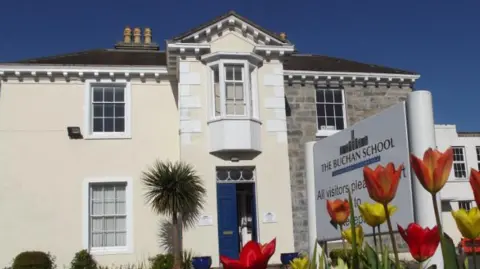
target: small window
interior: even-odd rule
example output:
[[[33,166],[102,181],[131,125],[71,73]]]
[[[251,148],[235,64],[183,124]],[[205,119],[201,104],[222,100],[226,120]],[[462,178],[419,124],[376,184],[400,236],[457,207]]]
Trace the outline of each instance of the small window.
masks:
[[[88,102],[86,105],[87,128],[88,132],[87,138],[116,138],[114,137],[124,138],[129,136],[130,126],[129,116],[130,106],[130,90],[129,83],[113,83],[91,82],[88,85]]]
[[[318,131],[344,130],[345,126],[344,104],[343,91],[342,89],[334,89],[316,88],[316,101],[317,121]]]
[[[453,147],[453,164],[454,174],[455,178],[460,179],[465,179],[467,176],[466,164],[465,157],[465,152],[464,147]]]
[[[471,208],[471,201],[459,201],[458,204],[459,205],[459,209],[463,209],[469,211]]]
[[[89,201],[90,206],[89,213],[89,235],[90,249],[114,247],[127,247],[127,223],[126,200],[126,183],[96,183],[90,185],[90,190]]]

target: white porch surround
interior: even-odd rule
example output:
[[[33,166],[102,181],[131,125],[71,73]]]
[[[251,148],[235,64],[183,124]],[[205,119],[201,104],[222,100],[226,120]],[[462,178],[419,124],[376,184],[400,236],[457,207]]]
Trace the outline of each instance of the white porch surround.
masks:
[[[199,97],[193,94],[190,88],[193,85],[200,85],[201,83],[200,73],[191,71],[190,68],[190,63],[186,61],[179,62],[179,70],[178,97],[180,121],[180,141],[181,145],[187,145],[191,143],[191,135],[194,133],[201,133],[201,122],[197,119],[192,119],[190,115],[191,115],[192,110],[199,109],[202,107]]]

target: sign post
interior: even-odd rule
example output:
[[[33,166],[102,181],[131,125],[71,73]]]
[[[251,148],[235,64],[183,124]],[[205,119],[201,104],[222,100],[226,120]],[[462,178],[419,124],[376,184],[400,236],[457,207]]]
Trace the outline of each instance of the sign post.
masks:
[[[347,199],[347,190],[351,190],[356,216],[355,225],[362,225],[366,236],[370,234],[372,230],[361,218],[357,208],[358,204],[365,202],[373,202],[369,197],[363,178],[363,166],[370,166],[373,170],[378,164],[385,165],[391,161],[397,167],[403,163],[404,167],[395,199],[390,203],[397,206],[398,210],[392,217],[392,222],[405,226],[414,221],[423,227],[427,226],[431,228],[436,225],[431,196],[421,185],[410,167],[410,153],[423,158],[424,151],[430,147],[436,148],[432,100],[431,93],[427,91],[415,91],[408,94],[406,105],[402,103],[395,105],[336,134],[318,141],[305,143],[306,176],[308,201],[309,253],[312,255],[316,240],[325,241],[340,239],[340,234],[330,223],[330,219],[326,207],[326,199]],[[436,264],[439,269],[444,269],[440,246],[436,253],[427,264]],[[388,230],[384,223],[382,231]],[[346,228],[351,225],[347,221]]]

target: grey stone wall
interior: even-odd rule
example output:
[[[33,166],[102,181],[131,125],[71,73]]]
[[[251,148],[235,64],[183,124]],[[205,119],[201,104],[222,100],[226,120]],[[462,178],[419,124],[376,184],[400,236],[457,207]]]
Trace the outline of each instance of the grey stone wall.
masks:
[[[308,251],[308,230],[307,197],[305,175],[304,143],[318,139],[316,136],[317,127],[316,120],[315,86],[311,84],[299,85],[301,84],[294,84],[290,85],[285,85],[285,93],[287,101],[287,121],[289,154],[293,215],[293,219],[295,251]],[[357,84],[343,86],[345,98],[345,102],[347,114],[347,127],[365,118],[375,114],[401,101],[405,101],[407,95],[412,89],[406,86],[402,87],[395,85],[388,87],[384,84],[377,85],[373,84],[369,85]]]

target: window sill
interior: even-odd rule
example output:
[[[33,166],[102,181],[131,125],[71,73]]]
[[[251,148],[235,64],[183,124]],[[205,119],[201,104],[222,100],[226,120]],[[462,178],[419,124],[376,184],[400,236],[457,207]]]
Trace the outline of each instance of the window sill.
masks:
[[[333,135],[341,131],[342,130],[317,130],[316,135],[318,137],[325,137]]]
[[[92,248],[90,249],[90,253],[96,255],[106,255],[125,254],[130,254],[134,252],[127,247],[107,247],[103,248]]]
[[[131,134],[125,133],[94,133],[92,134],[87,134],[84,139],[87,140],[96,140],[115,139],[132,139]]]
[[[240,120],[244,121],[245,120],[249,120],[257,123],[262,124],[260,120],[256,118],[252,118],[244,116],[240,117],[220,117],[211,119],[206,123],[208,124],[220,121],[226,120],[230,120],[234,121],[236,120]]]

